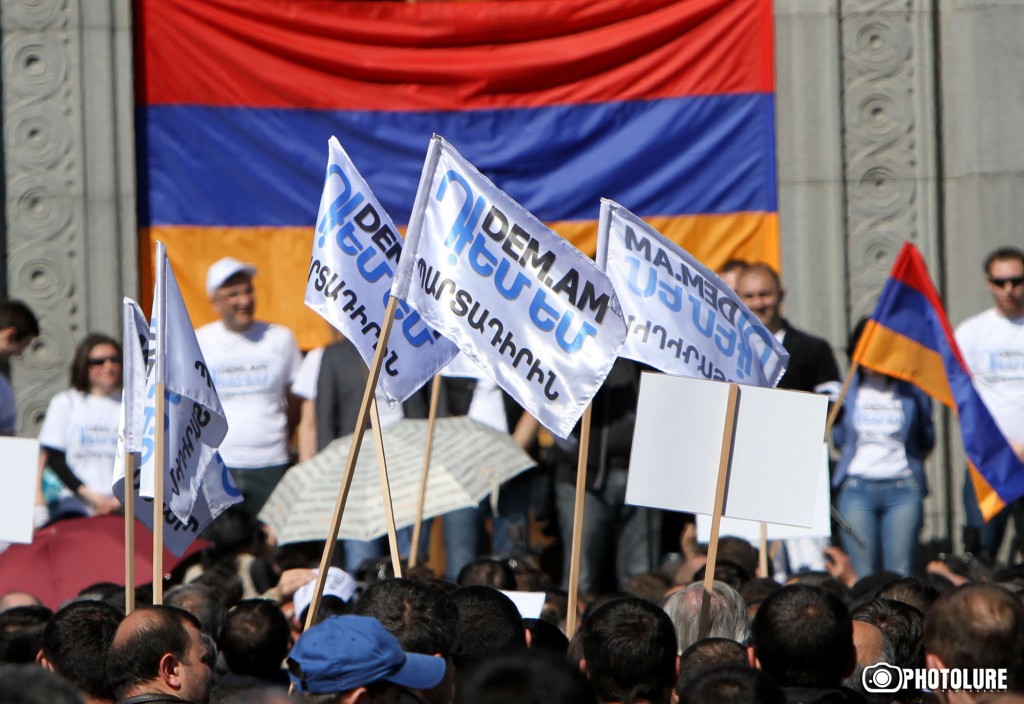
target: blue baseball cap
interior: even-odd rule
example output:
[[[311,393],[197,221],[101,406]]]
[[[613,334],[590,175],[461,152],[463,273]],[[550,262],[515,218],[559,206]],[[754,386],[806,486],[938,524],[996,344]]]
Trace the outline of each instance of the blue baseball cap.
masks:
[[[404,652],[398,640],[373,617],[344,615],[329,618],[309,629],[301,635],[289,654],[289,675],[296,688],[300,691],[318,694],[341,693],[382,681],[413,689],[428,689],[438,685],[444,676],[446,664],[443,658]]]

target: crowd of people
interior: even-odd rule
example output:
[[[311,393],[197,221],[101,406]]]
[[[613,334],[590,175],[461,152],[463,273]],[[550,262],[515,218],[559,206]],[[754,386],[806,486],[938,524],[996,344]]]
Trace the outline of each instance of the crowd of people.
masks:
[[[786,292],[779,274],[766,264],[732,261],[721,275],[791,355],[779,388],[827,394],[843,408],[832,433],[837,459],[831,475],[837,519],[835,539],[787,540],[764,575],[753,547],[738,539],[721,541],[709,603],[711,633],[699,633],[706,546],[698,545],[692,521],[624,501],[642,364],[620,358],[593,402],[579,578],[580,629],[566,637],[569,552],[574,511],[578,435],[553,439],[484,374],[465,361],[444,380],[438,402],[441,415],[467,415],[510,434],[538,462],[536,467],[497,488],[494,496],[438,520],[445,538],[440,575],[421,565],[403,579],[389,578],[385,541],[341,541],[314,627],[302,634],[321,545],[278,545],[257,516],[297,454],[302,460],[354,429],[367,368],[346,339],[302,356],[290,331],[255,318],[255,267],[227,256],[207,271],[206,290],[218,320],[196,331],[231,428],[220,451],[245,500],[212,523],[205,535],[213,544],[171,574],[165,603],[124,614],[124,587],[100,584],[53,612],[28,593],[0,597],[0,660],[37,665],[0,668],[0,701],[237,702],[284,702],[288,684],[309,701],[507,702],[960,701],[959,694],[911,687],[885,693],[865,688],[878,664],[907,668],[1006,668],[1010,690],[1024,693],[1024,571],[996,564],[1008,520],[1024,536],[1024,505],[1018,500],[988,523],[982,522],[970,480],[964,485],[966,558],[922,565],[920,539],[926,484],[923,463],[936,443],[931,400],[911,384],[861,368],[840,401],[841,372],[828,342],[794,327],[781,313]],[[69,390],[53,397],[42,429],[36,524],[119,511],[110,489],[118,427],[122,350],[117,340],[93,333],[75,351]],[[956,337],[980,394],[1018,456],[1024,450],[1024,251],[1007,246],[992,253],[983,264],[994,307],[958,326]],[[40,334],[37,320],[22,303],[0,303],[0,359],[18,355]],[[426,389],[396,408],[379,403],[382,425],[425,416],[431,400]],[[503,591],[545,592],[541,618],[524,618]],[[15,415],[10,383],[0,374],[0,431],[13,433]],[[542,525],[556,557],[539,555],[531,539]],[[402,554],[409,552],[411,530],[399,535]],[[863,320],[851,333],[850,352],[864,326]]]

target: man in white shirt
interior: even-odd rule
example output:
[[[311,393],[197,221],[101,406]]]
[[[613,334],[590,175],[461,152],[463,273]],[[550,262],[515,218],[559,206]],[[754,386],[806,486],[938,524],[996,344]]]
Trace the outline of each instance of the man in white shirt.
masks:
[[[207,272],[206,287],[212,306],[221,319],[197,329],[197,338],[224,408],[229,427],[228,433],[220,448],[221,455],[244,497],[246,509],[256,516],[291,462],[287,443],[296,424],[299,404],[289,391],[301,362],[301,355],[293,334],[286,327],[255,320],[255,297],[252,280],[257,268],[227,256],[212,265]]]
[[[1014,247],[1004,247],[993,252],[986,258],[984,269],[995,306],[962,322],[956,330],[956,340],[972,375],[975,386],[999,428],[1017,454],[1024,460],[1024,250]],[[1018,537],[1024,539],[1024,503],[1016,501],[987,523],[982,520],[973,486],[968,475],[964,487],[964,502],[967,525],[964,534],[965,549],[974,553],[985,553],[995,559],[1001,545],[1008,518],[1012,513]]]

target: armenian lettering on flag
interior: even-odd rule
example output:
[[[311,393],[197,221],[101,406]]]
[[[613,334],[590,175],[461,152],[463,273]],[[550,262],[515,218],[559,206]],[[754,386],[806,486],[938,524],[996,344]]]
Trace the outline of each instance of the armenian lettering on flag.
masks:
[[[392,294],[420,314],[425,322],[450,340],[533,416],[555,434],[566,438],[606,378],[625,339],[626,327],[611,281],[589,258],[544,225],[479,172],[437,134],[430,141],[412,213],[404,253],[395,274]]]
[[[142,272],[150,272],[154,241],[165,241],[193,320],[200,325],[215,318],[204,292],[203,273],[218,258],[230,253],[258,265],[259,317],[291,326],[304,349],[326,342],[328,327],[302,305],[323,166],[323,144],[335,133],[397,226],[407,226],[426,143],[433,133],[442,134],[504,191],[583,252],[595,252],[599,197],[620,201],[713,270],[733,256],[779,264],[771,0],[519,0],[515,2],[324,2],[320,0],[136,0],[138,175]]]
[[[615,288],[628,328],[626,341],[620,354],[672,374],[774,388],[790,359],[784,347],[747,307],[733,290],[706,267],[630,211],[613,201],[602,198],[599,223],[597,262],[607,273]]]
[[[908,242],[903,246],[871,320],[867,325],[854,353],[853,360],[866,367],[913,383],[937,400],[957,411],[965,450],[982,514],[987,521],[1007,504],[1024,495],[1024,467],[999,429],[972,382],[970,372],[959,350],[939,296],[933,285],[922,257],[914,245]]]
[[[372,364],[403,243],[394,225],[336,138],[329,139],[329,157],[306,285],[305,302],[352,342],[368,367]],[[403,307],[386,345],[378,385],[389,402],[403,402],[453,359],[459,350],[454,344],[428,327],[416,312]]]

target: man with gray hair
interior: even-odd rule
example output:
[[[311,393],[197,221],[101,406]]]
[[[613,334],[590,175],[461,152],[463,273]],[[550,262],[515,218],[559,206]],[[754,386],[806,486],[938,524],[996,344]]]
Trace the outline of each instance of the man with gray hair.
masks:
[[[746,646],[750,632],[749,618],[744,600],[736,590],[723,582],[714,581],[710,604],[710,631],[703,637],[714,637],[727,638]],[[672,621],[677,635],[679,654],[699,639],[699,626],[701,606],[704,592],[703,583],[697,582],[671,595],[665,603],[664,609]]]

